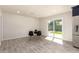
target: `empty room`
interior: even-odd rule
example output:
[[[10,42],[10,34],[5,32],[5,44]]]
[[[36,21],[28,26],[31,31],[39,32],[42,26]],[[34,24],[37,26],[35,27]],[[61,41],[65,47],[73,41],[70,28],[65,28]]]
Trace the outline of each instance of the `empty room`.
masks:
[[[0,5],[0,53],[79,53],[79,5],[74,5],[76,6],[72,5]]]

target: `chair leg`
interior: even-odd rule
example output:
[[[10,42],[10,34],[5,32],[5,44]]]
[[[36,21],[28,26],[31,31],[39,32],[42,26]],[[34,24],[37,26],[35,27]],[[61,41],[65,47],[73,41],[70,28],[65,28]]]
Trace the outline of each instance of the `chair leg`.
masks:
[[[41,36],[38,36],[38,39],[41,39]]]
[[[30,35],[29,40],[31,40],[31,36]]]

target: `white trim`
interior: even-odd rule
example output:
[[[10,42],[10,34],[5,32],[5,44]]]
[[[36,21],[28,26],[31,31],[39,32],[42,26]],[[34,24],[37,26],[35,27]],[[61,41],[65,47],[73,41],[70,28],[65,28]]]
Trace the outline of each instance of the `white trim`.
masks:
[[[54,21],[57,19],[61,19],[62,21],[62,33],[63,31],[63,17],[56,17],[52,18],[50,21],[49,19],[50,22],[53,21],[53,30],[55,31]],[[63,38],[63,33],[62,35],[62,40]],[[53,37],[54,37],[54,36],[53,35]]]
[[[1,47],[1,43],[0,41],[0,45]]]

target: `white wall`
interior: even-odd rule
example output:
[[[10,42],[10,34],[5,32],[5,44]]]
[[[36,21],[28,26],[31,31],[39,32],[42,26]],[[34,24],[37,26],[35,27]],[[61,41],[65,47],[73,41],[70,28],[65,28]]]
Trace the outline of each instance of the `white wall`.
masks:
[[[72,19],[73,21],[72,17],[72,13],[70,12],[71,13],[67,13],[63,15],[63,28],[64,36],[64,40],[72,41]]]
[[[43,35],[47,36],[45,35],[48,35],[47,31],[48,33],[48,23],[49,19],[52,20],[54,18],[62,18],[63,16],[63,32],[64,32],[63,36],[64,40],[71,41],[72,41],[72,13],[70,12],[66,12],[68,13],[65,13],[53,16],[47,19],[46,18],[44,19],[45,18],[41,19],[40,24],[41,28],[40,26],[41,31],[42,29]]]
[[[3,35],[4,33],[3,38],[5,40],[10,39],[21,38],[19,37],[24,37],[28,36],[28,31],[36,29],[39,29],[39,20],[36,19],[31,17],[23,16],[13,14],[7,13],[3,13],[3,29],[4,27],[3,31]]]
[[[42,18],[38,20],[40,21],[40,30],[42,31],[42,35],[47,36],[48,36],[48,20],[50,20],[50,18]]]
[[[2,34],[2,13],[0,9],[0,44],[1,46]]]

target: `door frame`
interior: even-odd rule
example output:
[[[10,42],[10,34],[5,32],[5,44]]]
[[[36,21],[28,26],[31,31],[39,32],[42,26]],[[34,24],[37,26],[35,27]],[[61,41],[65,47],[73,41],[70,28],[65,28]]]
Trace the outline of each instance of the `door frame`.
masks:
[[[64,33],[63,28],[64,30],[63,25],[63,17],[55,17],[53,18],[48,21],[48,23],[57,19],[61,19],[62,21],[62,29],[63,35],[62,33],[62,38],[63,40]],[[53,25],[54,30],[55,28]],[[54,21],[53,24],[54,25]],[[53,38],[54,38],[54,37],[53,36]]]

